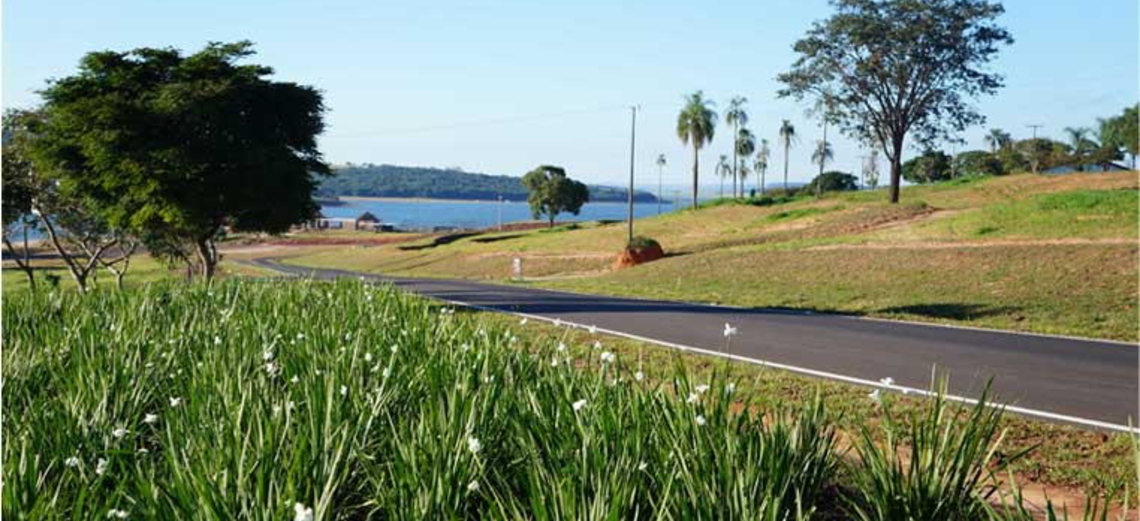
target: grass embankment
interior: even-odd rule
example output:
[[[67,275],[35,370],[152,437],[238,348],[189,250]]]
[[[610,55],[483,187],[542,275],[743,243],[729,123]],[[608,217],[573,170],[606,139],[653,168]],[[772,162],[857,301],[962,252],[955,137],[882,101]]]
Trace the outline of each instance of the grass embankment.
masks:
[[[107,518],[284,519],[310,507],[316,519],[371,517],[388,519],[463,518],[828,519],[845,514],[867,519],[1027,519],[1027,512],[992,509],[986,495],[990,472],[1009,462],[1009,451],[991,452],[1001,420],[991,408],[962,409],[925,400],[924,416],[909,416],[918,406],[885,398],[897,421],[868,424],[868,440],[850,439],[858,456],[841,457],[835,410],[804,388],[792,406],[782,396],[765,394],[763,383],[774,376],[688,370],[678,357],[667,371],[665,354],[591,348],[581,333],[560,333],[571,346],[562,351],[550,329],[529,329],[519,335],[484,318],[439,309],[423,300],[349,281],[337,283],[228,281],[211,286],[159,284],[118,292],[38,292],[4,303],[3,514],[15,518]],[[914,448],[880,451],[885,429]]]
[[[125,287],[134,287],[165,280],[187,279],[185,267],[171,267],[145,254],[138,254],[133,257],[124,280]],[[32,264],[37,286],[46,290],[53,287],[53,278],[61,289],[72,290],[77,285],[63,262],[57,258],[32,259]],[[29,289],[29,284],[24,272],[17,268],[14,262],[5,261],[3,267],[1,284],[5,294],[16,295]],[[218,266],[216,276],[220,278],[243,276],[271,276],[275,273],[253,266],[222,261]],[[114,274],[102,269],[96,269],[90,282],[92,288],[107,287],[113,288],[116,284]]]
[[[611,267],[626,238],[624,225],[591,223],[545,230],[480,234],[433,247],[425,240],[394,246],[296,249],[286,262],[402,275],[469,278],[509,282],[511,258],[522,257],[528,284],[574,291],[763,307],[785,307],[914,320],[1134,341],[1138,340],[1136,297],[1138,285],[1138,185],[1136,172],[1058,176],[1023,175],[959,180],[937,185],[903,188],[902,205],[886,205],[883,191],[837,194],[766,205],[722,201],[697,210],[686,210],[637,221],[637,233],[659,240],[669,257],[635,268],[616,270]]]

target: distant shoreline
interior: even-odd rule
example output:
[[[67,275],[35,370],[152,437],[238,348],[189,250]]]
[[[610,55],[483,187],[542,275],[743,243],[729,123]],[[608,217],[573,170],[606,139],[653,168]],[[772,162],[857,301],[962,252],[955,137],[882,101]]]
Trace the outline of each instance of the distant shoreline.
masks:
[[[380,197],[358,196],[336,196],[340,201],[347,202],[357,201],[370,202],[438,202],[461,203],[492,203],[499,202],[495,199],[467,199],[445,198],[409,197]],[[628,204],[624,201],[592,201],[586,204]],[[503,201],[509,203],[521,203],[525,204],[526,200],[508,200]],[[656,205],[657,201],[634,202],[637,204],[645,204]],[[669,204],[669,201],[662,201],[662,204]]]

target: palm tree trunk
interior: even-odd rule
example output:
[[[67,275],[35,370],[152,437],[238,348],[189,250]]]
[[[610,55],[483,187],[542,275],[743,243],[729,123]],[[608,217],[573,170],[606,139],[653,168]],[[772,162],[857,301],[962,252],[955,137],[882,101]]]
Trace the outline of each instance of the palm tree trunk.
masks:
[[[699,147],[694,144],[693,169],[692,201],[692,208],[697,208],[698,194],[699,166]]]
[[[784,194],[786,197],[788,194],[788,168],[789,160],[788,156],[790,143],[786,139],[785,144],[785,151],[784,174],[784,180],[783,184],[785,193]]]
[[[732,167],[733,185],[733,199],[736,195],[737,165],[738,161],[737,147],[738,131],[738,123],[734,122],[733,125],[733,132],[734,132],[732,144],[733,152],[733,163]]]

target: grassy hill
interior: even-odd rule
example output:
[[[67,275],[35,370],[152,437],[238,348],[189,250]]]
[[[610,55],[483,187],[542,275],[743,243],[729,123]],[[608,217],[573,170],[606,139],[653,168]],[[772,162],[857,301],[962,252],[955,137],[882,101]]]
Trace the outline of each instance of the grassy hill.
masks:
[[[523,201],[527,200],[527,191],[519,177],[466,172],[454,169],[447,169],[365,164],[334,167],[335,176],[322,180],[317,193],[323,197],[345,196],[423,198],[477,200],[493,200],[501,196],[508,200]],[[625,202],[628,198],[628,190],[614,187],[590,185],[590,200],[596,202]],[[637,202],[656,202],[656,197],[648,192],[634,190],[634,197]]]
[[[620,271],[611,266],[626,237],[624,225],[592,223],[549,230],[482,234],[433,247],[315,248],[300,250],[286,262],[407,275],[469,278],[508,282],[511,258],[522,257],[528,284],[567,290],[752,306],[771,306],[1136,341],[1138,183],[1136,172],[1055,176],[1022,175],[954,181],[935,185],[904,188],[902,205],[888,205],[883,191],[835,194],[764,206],[738,202],[724,202],[637,221],[637,233],[656,238],[668,252],[667,259]]]

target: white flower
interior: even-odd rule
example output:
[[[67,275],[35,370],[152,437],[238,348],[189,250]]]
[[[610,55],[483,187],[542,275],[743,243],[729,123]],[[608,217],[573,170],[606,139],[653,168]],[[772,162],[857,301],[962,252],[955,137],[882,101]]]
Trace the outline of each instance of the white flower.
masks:
[[[550,363],[551,367],[556,367],[559,365],[559,361],[557,357],[553,357]]]
[[[467,490],[471,492],[475,492],[479,490],[480,486],[478,482],[475,480],[473,480],[467,484]]]
[[[296,335],[296,339],[301,340],[305,338],[305,334],[300,332]]]
[[[171,407],[176,407],[180,406],[183,400],[181,397],[173,397],[169,398],[169,403]]]
[[[737,328],[730,325],[729,323],[725,323],[725,326],[723,334],[726,338],[736,335],[738,332]]]
[[[121,427],[112,430],[112,436],[116,438],[122,438],[129,433],[128,429]]]
[[[291,383],[295,384],[299,383],[300,380],[298,375],[294,375],[290,380]]]
[[[128,519],[129,514],[127,511],[116,509],[112,509],[107,512],[106,518]]]
[[[368,363],[372,362],[374,356],[370,353],[365,353],[364,358],[364,362]]]
[[[528,322],[528,318],[525,317],[520,320],[520,325],[526,325]]]
[[[583,399],[582,399],[572,403],[572,407],[574,411],[578,411],[585,407],[587,403],[587,400]]]
[[[392,344],[394,345],[390,346],[390,351],[391,353],[395,353],[397,352],[399,348],[398,344]]]
[[[221,338],[219,336],[215,336],[214,339],[214,344],[216,345],[220,345],[222,342]]]
[[[275,377],[280,371],[279,365],[272,361],[265,364],[265,370],[268,376]]]
[[[348,387],[344,385],[343,384],[340,388],[340,392],[341,396],[346,396],[348,393]]]
[[[889,387],[894,385],[895,383],[894,379],[890,377],[886,377],[879,380],[879,381],[882,385],[887,386]]]
[[[614,354],[607,351],[600,354],[600,360],[604,363],[610,363],[614,362],[616,358]]]
[[[687,398],[686,403],[693,404],[697,403],[701,400],[700,399],[699,395],[695,393],[690,393]]]
[[[705,384],[700,384],[694,387],[698,394],[699,393],[703,394],[704,393],[709,389],[709,385]]]
[[[596,325],[590,325],[587,329],[590,334],[596,334],[598,330]]]
[[[568,349],[565,343],[561,342],[560,342],[556,348],[558,352],[564,352]]]
[[[639,471],[643,471],[647,469],[648,465],[646,462],[640,462],[637,468],[638,468]]]
[[[478,454],[481,450],[482,446],[480,440],[474,437],[468,437],[467,442],[468,449],[472,454]]]
[[[725,387],[725,392],[728,394],[732,394],[736,389],[736,384],[734,383],[727,383]]]
[[[71,468],[76,468],[81,464],[81,460],[75,456],[73,456],[68,458],[64,461],[64,465]]]
[[[294,521],[313,521],[314,517],[313,513],[312,508],[306,506],[300,503],[295,503],[294,508],[295,514]]]
[[[702,426],[706,424],[707,423],[706,418],[702,415],[697,415],[695,419],[695,421],[698,426]]]
[[[274,358],[274,354],[272,350],[268,349],[264,351],[262,356],[264,361],[269,361],[273,359]]]
[[[99,458],[96,465],[95,471],[97,475],[102,475],[106,472],[108,465],[108,461],[103,458]]]
[[[386,379],[391,376],[391,368],[387,367],[382,371],[382,377]]]
[[[643,372],[642,371],[638,371],[634,374],[635,380],[639,381],[643,380],[645,376]]]
[[[880,389],[876,389],[867,395],[869,399],[873,401],[876,404],[881,404],[882,400]]]
[[[144,448],[139,448],[136,452],[140,454],[148,454],[149,452],[149,450],[147,448],[143,447]]]
[[[156,414],[149,414],[149,413],[144,416],[143,423],[148,424],[153,424],[157,422],[158,420],[158,415]]]
[[[594,350],[600,350],[603,348],[603,344],[599,341],[595,341],[592,346]]]

